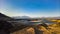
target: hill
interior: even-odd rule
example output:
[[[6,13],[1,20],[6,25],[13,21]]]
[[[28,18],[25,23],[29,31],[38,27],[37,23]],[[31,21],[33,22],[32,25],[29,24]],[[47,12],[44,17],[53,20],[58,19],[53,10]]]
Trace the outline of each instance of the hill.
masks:
[[[1,13],[0,14],[0,20],[4,20],[5,21],[9,20],[13,20],[13,18],[7,16]]]

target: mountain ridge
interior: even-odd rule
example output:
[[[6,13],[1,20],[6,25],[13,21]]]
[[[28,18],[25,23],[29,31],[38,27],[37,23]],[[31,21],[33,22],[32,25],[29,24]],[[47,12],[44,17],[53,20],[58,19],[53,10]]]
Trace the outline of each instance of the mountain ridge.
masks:
[[[10,17],[5,15],[5,14],[0,13],[0,20],[5,20],[3,21],[11,20],[14,19]]]

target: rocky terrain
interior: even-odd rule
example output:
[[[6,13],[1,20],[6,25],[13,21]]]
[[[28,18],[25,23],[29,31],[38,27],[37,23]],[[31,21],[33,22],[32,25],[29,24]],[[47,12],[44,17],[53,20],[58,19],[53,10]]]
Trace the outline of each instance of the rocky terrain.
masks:
[[[60,19],[47,19],[53,22],[55,23],[53,24],[48,25],[48,28],[45,27],[40,25],[35,26],[31,27],[28,27],[21,24],[21,26],[16,27],[18,25],[14,22],[15,23],[10,23],[10,24],[14,24],[15,26],[17,30],[18,28],[18,30],[10,34],[60,34]],[[0,22],[3,21],[10,21],[12,20],[13,22],[14,19],[5,15],[0,13]],[[9,24],[8,22],[7,23],[3,22],[6,24],[8,23]],[[45,21],[45,20],[44,19],[44,21]],[[2,24],[0,24],[0,25],[1,25]],[[33,28],[34,27],[36,28]],[[21,29],[20,30],[20,28],[21,28]],[[23,28],[23,29],[22,30],[22,28]],[[14,30],[15,30],[15,29],[14,28]]]
[[[60,20],[56,20],[52,22],[56,22],[56,24],[51,24],[51,25],[48,25],[48,29],[45,28],[45,27],[42,26],[39,26],[38,30],[39,30],[39,32],[42,32],[42,34],[60,34]],[[35,31],[34,28],[31,27],[27,27],[27,28],[17,31],[11,34],[35,34]],[[57,22],[56,21],[57,21]],[[41,34],[41,33],[40,34]]]

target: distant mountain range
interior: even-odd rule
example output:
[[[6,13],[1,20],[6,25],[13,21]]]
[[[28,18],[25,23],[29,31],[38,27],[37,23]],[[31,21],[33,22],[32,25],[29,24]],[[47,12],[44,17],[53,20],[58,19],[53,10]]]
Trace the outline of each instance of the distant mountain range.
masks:
[[[11,18],[18,19],[30,19],[32,18],[28,16],[15,16],[17,17],[13,17]],[[41,18],[38,17],[34,18],[31,19],[43,19],[45,18],[52,19],[60,19],[60,17],[43,17]]]
[[[13,19],[30,19],[31,17],[28,16],[15,16],[15,17],[10,17],[3,14],[2,13],[0,13],[0,20],[13,20]],[[51,18],[51,19],[60,19],[60,17],[44,17],[44,18]],[[40,18],[34,18],[34,19],[40,19]],[[42,19],[42,18],[41,19]]]
[[[17,16],[12,18],[17,19],[28,19],[32,17],[27,16]]]
[[[60,19],[60,15],[59,17],[46,17],[49,19]]]

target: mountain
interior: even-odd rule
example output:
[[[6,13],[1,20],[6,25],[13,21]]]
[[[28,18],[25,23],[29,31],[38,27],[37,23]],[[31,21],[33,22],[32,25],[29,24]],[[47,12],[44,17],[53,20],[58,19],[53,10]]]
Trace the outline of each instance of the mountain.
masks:
[[[29,19],[31,17],[27,16],[15,16],[17,17],[13,17],[11,18],[18,19]]]
[[[7,16],[1,13],[0,14],[0,20],[4,20],[5,21],[14,19],[12,18]]]

